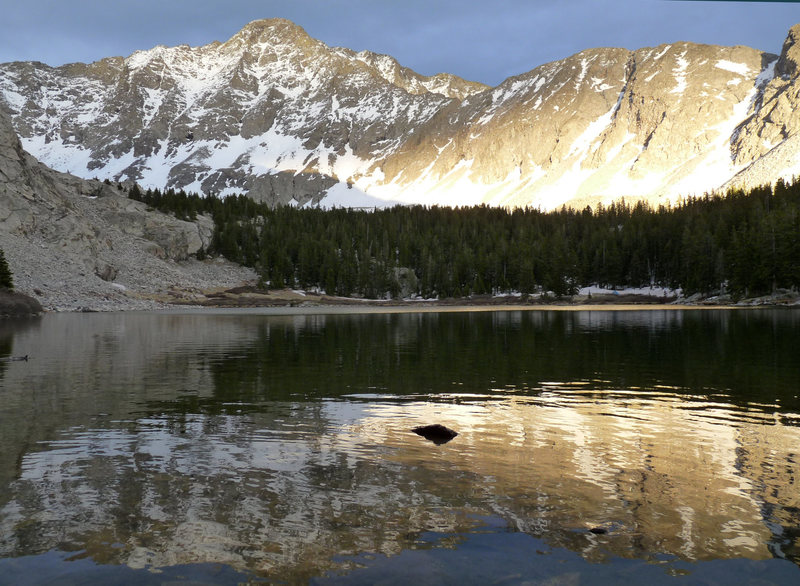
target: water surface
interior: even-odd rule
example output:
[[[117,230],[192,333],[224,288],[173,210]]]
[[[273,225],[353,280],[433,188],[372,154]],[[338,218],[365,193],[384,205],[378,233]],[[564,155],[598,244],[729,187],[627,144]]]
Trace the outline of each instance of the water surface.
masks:
[[[774,310],[718,311],[647,310],[639,311],[520,311],[330,315],[260,315],[255,312],[64,314],[0,323],[0,426],[0,575],[17,583],[131,583],[272,581],[375,583],[561,580],[568,583],[629,581],[739,583],[752,578],[777,583],[800,581],[800,488],[797,482],[800,435],[800,312]],[[454,440],[439,447],[410,432],[413,426],[439,422],[460,432]],[[7,360],[28,354],[28,362]]]

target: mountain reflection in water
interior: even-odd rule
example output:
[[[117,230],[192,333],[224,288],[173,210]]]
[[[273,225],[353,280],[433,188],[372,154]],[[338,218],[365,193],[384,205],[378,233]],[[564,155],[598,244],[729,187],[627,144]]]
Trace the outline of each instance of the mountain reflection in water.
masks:
[[[278,316],[243,314],[192,314],[54,315],[6,326],[0,335],[7,353],[32,355],[29,363],[6,363],[0,382],[0,566],[59,550],[99,563],[151,569],[212,562],[266,577],[305,581],[365,565],[364,554],[392,557],[424,548],[459,548],[463,540],[446,537],[477,534],[487,518],[593,563],[625,559],[690,561],[785,558],[800,564],[800,489],[797,484],[800,411],[798,404],[800,317],[795,312],[760,311],[523,312]],[[439,447],[411,432],[413,427],[437,422],[459,432],[452,441]],[[432,546],[420,536],[433,533],[444,537]]]

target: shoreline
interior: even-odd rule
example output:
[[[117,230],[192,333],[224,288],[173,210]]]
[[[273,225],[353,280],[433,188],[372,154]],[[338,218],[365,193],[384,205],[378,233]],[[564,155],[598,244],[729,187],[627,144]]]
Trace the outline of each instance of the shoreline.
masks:
[[[198,311],[231,308],[264,311],[275,310],[283,314],[298,309],[313,313],[392,312],[397,313],[420,312],[548,310],[555,311],[598,310],[616,311],[631,310],[719,309],[742,309],[764,307],[800,307],[800,295],[774,296],[751,299],[733,303],[726,297],[700,298],[696,296],[685,298],[674,296],[633,293],[599,293],[566,297],[507,295],[501,296],[481,295],[462,298],[428,299],[365,299],[331,296],[322,293],[284,289],[269,291],[259,290],[251,286],[241,286],[235,288],[206,293],[202,298],[195,297],[190,300],[173,299],[172,310],[187,306],[195,306]]]
[[[731,304],[726,298],[715,297],[703,299],[670,297],[627,293],[582,295],[559,298],[543,296],[524,297],[519,295],[493,296],[487,295],[464,298],[429,299],[399,299],[387,300],[338,297],[320,293],[285,289],[267,291],[258,289],[250,285],[242,285],[232,288],[219,288],[207,291],[171,289],[164,293],[131,296],[129,304],[123,300],[97,307],[79,301],[74,307],[46,308],[45,313],[77,312],[82,313],[132,312],[153,311],[175,314],[207,314],[234,313],[260,315],[285,315],[398,313],[542,311],[655,311],[779,308],[800,309],[800,296],[755,298]]]
[[[342,305],[271,306],[226,307],[216,306],[212,307],[179,305],[157,310],[160,313],[175,315],[222,315],[226,314],[243,315],[288,316],[293,315],[406,314],[411,313],[516,312],[520,311],[529,312],[576,312],[580,311],[603,312],[641,311],[645,312],[660,311],[702,311],[774,309],[776,306],[729,306],[717,305],[713,306],[665,304],[593,305],[548,305],[544,304],[530,305],[425,305],[421,306],[385,305]]]

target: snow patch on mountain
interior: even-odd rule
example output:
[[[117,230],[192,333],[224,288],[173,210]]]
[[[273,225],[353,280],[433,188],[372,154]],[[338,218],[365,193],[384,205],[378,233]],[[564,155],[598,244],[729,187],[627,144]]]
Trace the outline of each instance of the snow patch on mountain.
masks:
[[[158,47],[121,58],[55,68],[30,63],[0,64],[0,96],[27,148],[49,166],[83,176],[137,181],[145,187],[178,188],[223,194],[246,191],[261,201],[302,205],[340,205],[349,197],[369,208],[392,203],[526,205],[548,208],[570,202],[581,206],[621,196],[654,200],[715,189],[767,152],[778,148],[797,131],[795,92],[785,91],[794,81],[786,75],[775,77],[775,60],[754,49],[683,43],[639,50],[595,49],[544,65],[490,88],[445,74],[425,77],[402,66],[390,56],[328,47],[286,20],[255,21],[225,42],[196,47]],[[780,168],[793,165],[786,154]]]
[[[46,136],[38,135],[27,138],[20,139],[25,151],[37,153],[37,158],[48,166],[58,171],[69,173],[83,177],[87,177],[90,172],[89,165],[92,155],[92,151],[75,144],[60,144],[48,141]]]
[[[715,63],[715,67],[721,69],[735,73],[742,76],[746,76],[749,74],[750,70],[748,65],[744,63],[737,63],[729,61],[730,60],[720,59]]]
[[[653,60],[657,60],[656,61],[660,59],[671,49],[672,45],[665,45],[662,49],[653,59]],[[649,57],[649,54],[646,56]]]
[[[677,65],[672,69],[676,84],[670,92],[674,94],[683,94],[686,89],[687,85],[686,73],[689,62],[685,57],[686,55],[686,50],[678,56],[676,61]]]
[[[777,59],[773,59],[759,74],[756,79],[755,86],[760,89],[767,85],[775,76],[775,67],[777,63]]]
[[[382,199],[373,195],[368,194],[350,184],[339,182],[328,190],[325,196],[317,206],[324,209],[345,208],[380,209],[394,206],[402,203],[392,199]],[[310,201],[305,207],[313,207]]]
[[[607,128],[611,125],[613,118],[619,107],[621,101],[625,92],[621,92],[615,105],[607,112],[599,117],[588,125],[584,131],[575,141],[572,145],[568,153],[567,158],[578,154],[586,154],[592,146],[592,151],[597,150],[599,143],[594,143]]]

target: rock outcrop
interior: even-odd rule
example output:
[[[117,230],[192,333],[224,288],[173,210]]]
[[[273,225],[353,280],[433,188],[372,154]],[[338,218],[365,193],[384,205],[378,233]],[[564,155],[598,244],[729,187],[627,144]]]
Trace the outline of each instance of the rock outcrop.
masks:
[[[35,316],[43,313],[43,308],[39,301],[28,295],[12,291],[4,290],[0,290],[0,317],[20,317]]]
[[[241,192],[271,204],[382,205],[389,203],[528,205],[553,208],[566,203],[578,207],[625,197],[660,203],[720,188],[746,168],[761,182],[777,180],[775,166],[758,162],[800,130],[798,72],[800,27],[791,28],[780,56],[741,46],[723,47],[682,42],[631,51],[617,48],[591,49],[509,79],[493,89],[446,74],[425,77],[403,67],[389,56],[328,47],[290,22],[278,19],[252,22],[226,42],[196,47],[159,47],[89,64],[72,64],[56,68],[29,62],[0,65],[0,92],[26,148],[52,167],[79,175],[218,194]],[[784,174],[800,169],[796,162]]]
[[[780,56],[774,66],[774,76],[767,80],[760,93],[752,115],[740,128],[733,142],[733,151],[736,162],[746,165],[725,187],[750,188],[782,178],[787,179],[800,174],[800,143],[800,67],[800,23],[790,30]]]
[[[97,181],[89,181],[49,169],[24,150],[6,114],[0,109],[0,245],[12,270],[16,289],[34,295],[48,308],[68,308],[111,309],[149,306],[136,301],[173,286],[208,287],[234,284],[253,276],[250,271],[219,262],[200,263],[193,257],[200,248],[209,245],[213,230],[211,218],[202,218],[196,223],[185,222],[148,209],[144,204],[129,199],[120,188]]]

